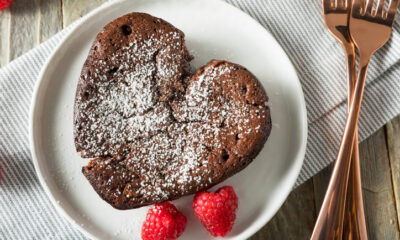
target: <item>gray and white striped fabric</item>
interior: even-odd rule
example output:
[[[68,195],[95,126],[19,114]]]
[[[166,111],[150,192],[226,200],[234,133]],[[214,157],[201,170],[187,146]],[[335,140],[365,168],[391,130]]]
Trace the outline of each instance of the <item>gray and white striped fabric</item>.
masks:
[[[346,90],[344,56],[342,49],[326,30],[322,20],[319,0],[304,0],[300,1],[286,0],[273,1],[261,0],[227,0],[260,22],[278,41],[289,56],[296,69],[301,81],[307,104],[309,127],[308,145],[305,162],[296,186],[302,183],[334,160],[345,120],[346,106]],[[62,217],[57,213],[46,196],[37,179],[31,159],[28,138],[28,117],[32,91],[39,72],[45,60],[56,46],[72,29],[75,23],[21,57],[0,69],[0,142],[0,165],[3,175],[0,185],[0,239],[85,239],[85,237],[75,229]],[[397,20],[391,41],[373,58],[370,68],[360,122],[360,140],[363,140],[400,112],[400,26]]]

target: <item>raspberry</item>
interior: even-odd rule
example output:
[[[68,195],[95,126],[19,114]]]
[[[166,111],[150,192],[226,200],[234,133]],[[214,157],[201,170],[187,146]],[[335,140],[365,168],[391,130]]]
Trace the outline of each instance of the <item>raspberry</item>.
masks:
[[[14,0],[0,0],[0,11],[1,11],[10,6],[13,1]]]
[[[235,192],[231,186],[224,186],[217,190],[215,193],[203,192],[196,194],[193,201],[192,206],[197,217],[202,223],[209,232],[215,237],[219,236],[224,237],[232,229],[236,216],[235,212],[238,206],[238,199]]]
[[[146,216],[145,222],[143,223],[141,235],[143,240],[170,240],[177,239],[183,232],[186,226],[187,218],[180,212],[179,212],[175,206],[168,202],[160,204],[156,204],[154,208],[150,209]]]

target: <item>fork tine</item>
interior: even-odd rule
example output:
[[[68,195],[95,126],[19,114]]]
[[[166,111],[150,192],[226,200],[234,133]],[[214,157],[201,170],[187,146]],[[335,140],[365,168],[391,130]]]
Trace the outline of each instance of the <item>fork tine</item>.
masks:
[[[367,2],[367,6],[365,12],[366,13],[371,13],[372,11],[374,0],[368,0]]]
[[[364,10],[366,7],[367,1],[369,0],[362,0],[362,4],[361,5]]]
[[[384,8],[385,0],[380,0],[376,11],[376,15],[380,17],[383,17],[384,13]]]
[[[364,5],[364,1],[366,0],[353,0],[352,9],[353,14],[357,14],[356,15],[362,14],[362,9]]]
[[[395,14],[396,15],[399,4],[400,1],[398,0],[391,0],[390,4],[389,5],[387,16],[387,21],[391,22],[392,25],[393,23],[395,18]]]
[[[332,7],[332,0],[322,0],[323,2],[323,7],[325,10],[333,8]]]
[[[337,6],[338,8],[342,8],[345,7],[346,3],[346,0],[337,0]]]
[[[334,8],[338,8],[340,3],[339,4],[340,0],[334,0],[333,2],[333,6]]]
[[[354,6],[354,5],[361,6],[361,0],[353,0],[352,3],[353,1],[353,8]]]

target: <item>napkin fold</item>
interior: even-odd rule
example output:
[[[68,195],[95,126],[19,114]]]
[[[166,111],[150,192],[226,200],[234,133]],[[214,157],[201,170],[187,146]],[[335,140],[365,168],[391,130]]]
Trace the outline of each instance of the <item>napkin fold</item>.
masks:
[[[276,39],[280,43],[295,67],[303,88],[307,105],[309,128],[308,142],[305,161],[296,186],[302,183],[332,162],[336,156],[346,116],[346,94],[345,57],[342,48],[325,28],[321,12],[320,1],[312,0],[295,1],[291,0],[270,1],[254,0],[225,0],[229,3],[243,10],[262,24]],[[28,134],[29,111],[33,89],[41,68],[48,57],[54,49],[79,21],[84,21],[83,17],[48,40],[0,69],[0,132],[0,165],[3,175],[0,185],[0,239],[2,235],[9,239],[86,239],[82,234],[57,213],[42,189],[36,176],[30,154]],[[359,124],[360,141],[365,139],[391,119],[400,113],[400,27],[398,13],[391,39],[380,51],[375,54],[371,62]]]

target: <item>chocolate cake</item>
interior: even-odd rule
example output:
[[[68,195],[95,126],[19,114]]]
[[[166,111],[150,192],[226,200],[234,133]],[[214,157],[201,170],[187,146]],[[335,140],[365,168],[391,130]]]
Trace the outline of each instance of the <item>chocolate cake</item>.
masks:
[[[192,58],[186,48],[182,32],[163,20],[143,13],[132,13],[121,17],[108,24],[96,38],[85,63],[78,84],[75,102],[74,123],[74,133],[76,149],[85,158],[94,158],[81,170],[97,193],[115,208],[122,209],[130,209],[171,200],[206,189],[224,180],[246,167],[260,152],[270,133],[271,127],[270,111],[267,105],[268,98],[262,86],[255,76],[243,67],[226,61],[213,60],[193,74],[189,73],[189,63]]]

